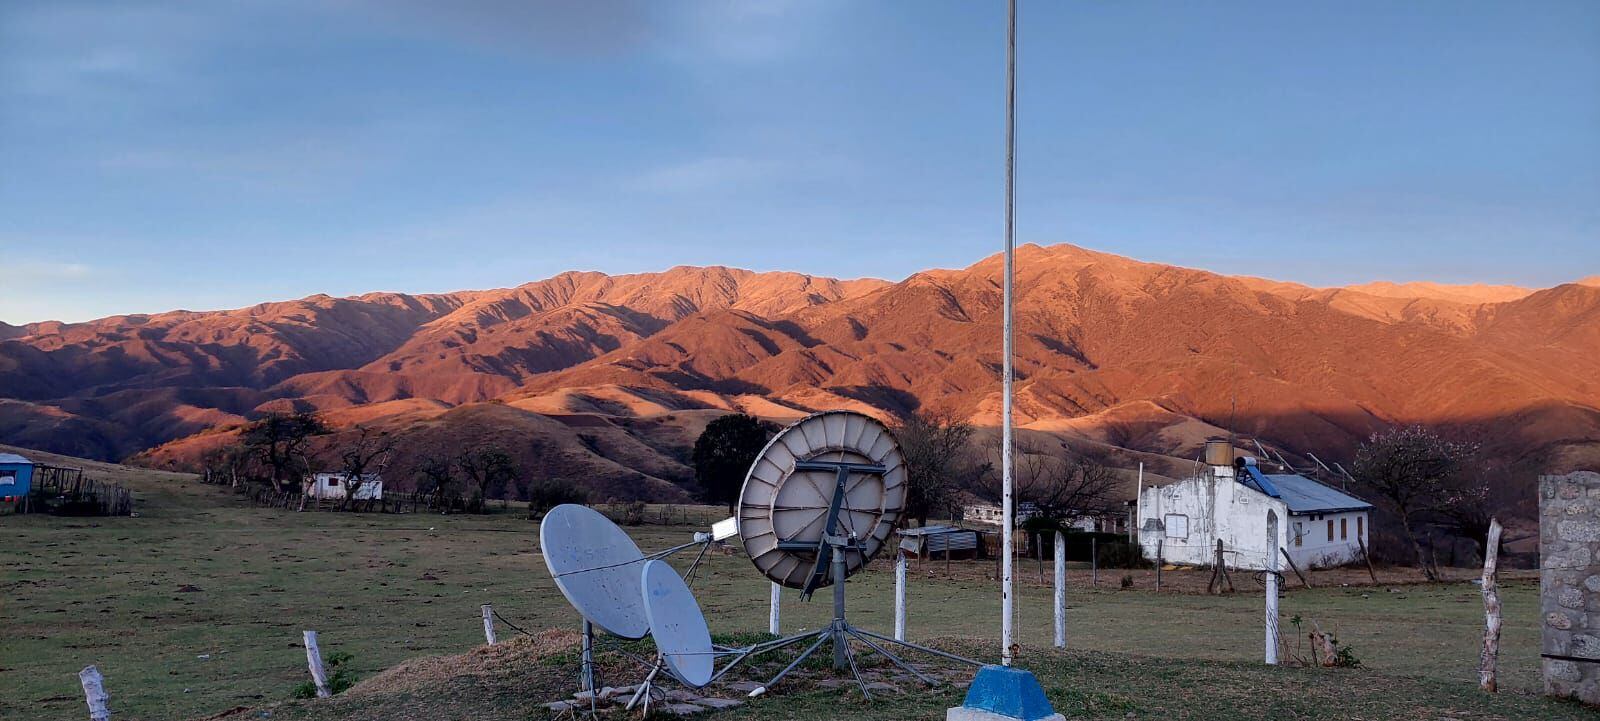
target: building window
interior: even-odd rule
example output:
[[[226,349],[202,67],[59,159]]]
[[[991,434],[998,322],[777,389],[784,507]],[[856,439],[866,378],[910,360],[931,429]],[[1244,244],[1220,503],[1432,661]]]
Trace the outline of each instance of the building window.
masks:
[[[1177,539],[1186,539],[1188,535],[1188,516],[1180,514],[1166,514],[1164,521],[1166,537]]]
[[[1348,540],[1348,518],[1340,518],[1340,541]]]
[[[1299,522],[1295,522],[1295,532],[1294,545],[1299,548],[1303,543],[1304,532],[1303,523]]]
[[[1328,519],[1326,523],[1327,531],[1327,541],[1331,543],[1334,539],[1334,523],[1333,519]]]
[[[1364,539],[1364,517],[1357,516],[1357,534],[1358,540]]]
[[[17,474],[15,471],[0,471],[0,485],[15,485]]]

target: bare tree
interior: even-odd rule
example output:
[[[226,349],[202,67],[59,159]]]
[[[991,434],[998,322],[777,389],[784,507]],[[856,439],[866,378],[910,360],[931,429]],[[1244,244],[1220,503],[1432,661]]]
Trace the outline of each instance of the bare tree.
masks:
[[[1470,445],[1450,441],[1420,426],[1407,426],[1373,434],[1358,450],[1352,466],[1352,474],[1359,483],[1388,504],[1400,520],[1403,532],[1412,547],[1418,562],[1428,580],[1437,580],[1438,575],[1416,532],[1416,525],[1425,515],[1462,504],[1463,498],[1474,491],[1463,480],[1462,465],[1475,451]]]
[[[1061,526],[1082,515],[1102,512],[1112,498],[1118,479],[1111,468],[1084,455],[1071,453],[1064,444],[1054,447],[1033,441],[1018,441],[1016,445],[1016,494],[1019,502],[1033,503],[1035,517],[1048,520]]]
[[[207,452],[202,459],[206,479],[209,483],[228,486],[236,488],[249,479],[253,458],[250,449],[240,444],[230,444]]]
[[[366,426],[357,426],[357,437],[345,445],[339,452],[341,468],[340,472],[345,482],[345,495],[341,505],[341,511],[352,507],[360,493],[370,481],[368,475],[381,472],[386,467],[396,445],[396,439],[386,432],[376,430]]]
[[[1520,499],[1519,488],[1503,481],[1511,472],[1505,462],[1489,457],[1481,452],[1465,463],[1459,473],[1459,482],[1454,486],[1455,492],[1447,498],[1438,510],[1441,526],[1455,536],[1466,539],[1473,543],[1480,559],[1488,559],[1488,536],[1495,514],[1505,515]]]
[[[495,486],[505,484],[514,480],[518,472],[511,456],[496,445],[481,445],[461,453],[456,460],[456,465],[474,489],[474,495],[470,502],[471,509],[480,513],[487,512],[487,499],[490,492]]]
[[[930,512],[952,503],[957,485],[963,478],[979,472],[980,467],[971,454],[972,425],[946,412],[919,411],[902,418],[891,428],[901,448],[908,470],[908,493],[906,503],[906,518],[916,518],[919,526],[926,526]]]

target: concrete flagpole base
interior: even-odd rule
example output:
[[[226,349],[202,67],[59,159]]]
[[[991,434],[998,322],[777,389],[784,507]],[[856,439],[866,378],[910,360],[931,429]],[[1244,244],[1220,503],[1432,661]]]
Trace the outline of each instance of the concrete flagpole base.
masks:
[[[962,706],[947,709],[946,721],[1064,721],[1064,717],[1054,711],[1033,673],[1018,668],[996,665],[988,665],[981,667],[971,684]]]

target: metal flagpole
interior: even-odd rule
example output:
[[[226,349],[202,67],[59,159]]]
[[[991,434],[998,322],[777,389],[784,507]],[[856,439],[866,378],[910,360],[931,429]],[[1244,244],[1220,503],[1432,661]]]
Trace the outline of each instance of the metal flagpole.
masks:
[[[1016,62],[1016,0],[1008,0],[1006,150],[1004,216],[1003,343],[1002,474],[1003,481],[1002,528],[1002,665],[1010,666],[1014,660],[1014,613],[1013,548],[1014,508],[1013,456],[1013,298],[1014,215]]]

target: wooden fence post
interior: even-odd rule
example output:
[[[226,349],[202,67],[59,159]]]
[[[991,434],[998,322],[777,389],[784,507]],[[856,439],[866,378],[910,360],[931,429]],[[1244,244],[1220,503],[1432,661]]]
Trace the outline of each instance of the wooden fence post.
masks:
[[[1217,594],[1221,593],[1221,571],[1223,563],[1223,545],[1221,539],[1217,538],[1213,558],[1213,571],[1208,582],[1207,594]]]
[[[1287,550],[1280,547],[1279,549],[1284,559],[1286,559],[1289,565],[1306,589],[1310,589],[1312,587],[1307,578],[1300,570],[1297,565],[1289,554]]]
[[[331,696],[324,666],[317,640],[317,633],[313,630],[307,630],[302,633],[309,669],[316,687],[316,693],[319,698],[326,698]]]
[[[495,645],[497,640],[495,630],[493,618],[493,610],[491,604],[483,604],[481,607],[482,621],[487,644],[491,646]]]
[[[1162,585],[1162,566],[1164,565],[1163,552],[1163,547],[1164,539],[1158,539],[1157,546],[1156,575],[1156,590],[1159,591]]]
[[[90,714],[90,718],[94,721],[108,721],[110,714],[108,707],[108,694],[104,689],[103,676],[96,666],[90,664],[79,672],[80,683],[85,695]]]
[[[1379,584],[1369,552],[1365,545],[1364,541],[1358,534],[1358,546],[1363,558],[1371,580],[1374,586]]]
[[[1497,691],[1497,665],[1500,635],[1502,622],[1500,601],[1497,588],[1497,563],[1502,527],[1497,519],[1491,518],[1486,547],[1482,585],[1486,622],[1480,666],[1480,688],[1486,692],[1493,693]]]

